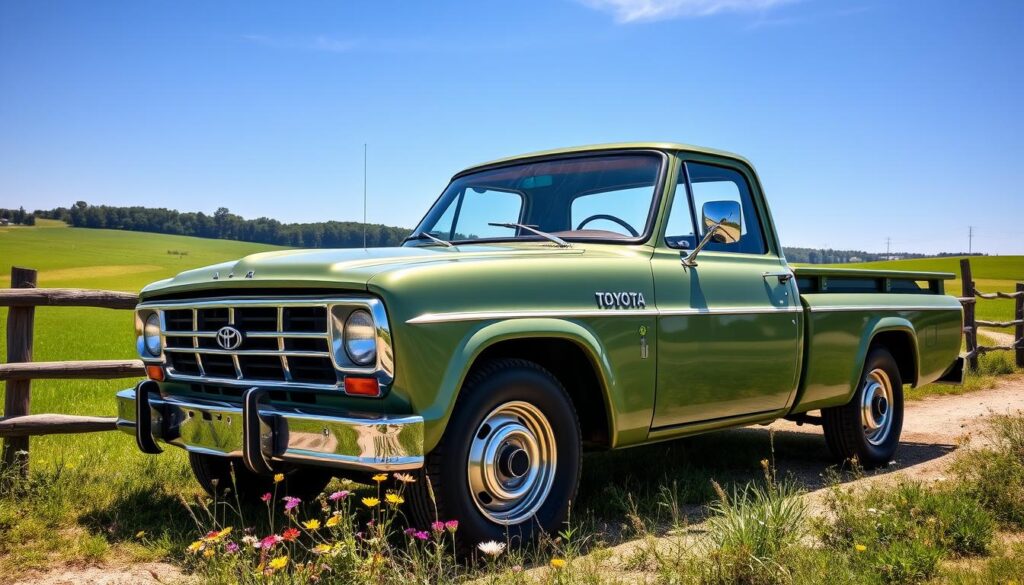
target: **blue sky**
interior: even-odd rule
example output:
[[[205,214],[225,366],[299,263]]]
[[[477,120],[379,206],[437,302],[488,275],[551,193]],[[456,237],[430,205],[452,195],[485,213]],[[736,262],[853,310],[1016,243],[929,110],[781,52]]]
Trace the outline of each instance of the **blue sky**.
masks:
[[[0,207],[48,208],[81,199],[98,204],[161,206],[210,212],[222,205],[246,217],[269,216],[286,221],[361,220],[363,142],[369,143],[370,221],[412,227],[454,172],[470,164],[517,153],[575,144],[635,140],[672,140],[732,150],[750,158],[760,171],[782,239],[788,245],[884,250],[887,236],[898,250],[933,252],[966,249],[968,224],[976,226],[975,250],[1024,254],[1024,1],[778,0],[526,0],[515,2],[68,2],[3,0],[0,4]]]

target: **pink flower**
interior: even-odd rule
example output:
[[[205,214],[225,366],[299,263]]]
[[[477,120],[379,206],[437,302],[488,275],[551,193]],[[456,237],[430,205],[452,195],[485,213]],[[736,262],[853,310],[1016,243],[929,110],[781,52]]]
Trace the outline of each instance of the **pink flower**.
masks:
[[[413,536],[417,531],[417,529],[415,528],[410,527],[405,530],[404,533],[409,536]]]
[[[239,548],[238,544],[234,542],[230,542],[226,545],[225,549],[227,553],[234,553],[238,552]]]
[[[429,539],[429,533],[425,531],[418,531],[413,534],[414,538],[424,541]]]
[[[346,499],[351,493],[347,490],[337,491],[332,493],[327,497],[332,501],[337,501]]]
[[[264,549],[270,549],[283,540],[283,538],[275,534],[274,535],[270,535],[264,538],[260,542],[260,547]]]
[[[457,531],[459,524],[458,520],[450,520],[445,523],[445,527],[448,531],[453,533]]]
[[[266,493],[261,496],[261,500],[265,503],[269,502],[270,501],[272,497],[271,493],[267,492],[269,493]]]
[[[440,521],[436,521],[431,524],[432,531],[439,533],[445,531],[445,523]]]
[[[287,513],[291,511],[298,507],[301,502],[300,498],[292,497],[284,497],[285,504],[284,509]]]

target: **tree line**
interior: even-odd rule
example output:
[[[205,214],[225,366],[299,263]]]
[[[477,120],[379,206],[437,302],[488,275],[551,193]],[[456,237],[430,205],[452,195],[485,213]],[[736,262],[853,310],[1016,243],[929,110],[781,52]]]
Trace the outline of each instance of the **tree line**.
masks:
[[[10,224],[31,226],[35,224],[36,215],[28,212],[22,206],[17,209],[10,209],[0,208],[0,219],[7,220]]]
[[[127,230],[220,239],[227,239],[295,247],[318,248],[333,248],[362,247],[364,243],[364,227],[363,223],[332,221],[309,223],[285,223],[266,217],[247,219],[232,213],[225,207],[219,208],[211,215],[200,212],[183,212],[162,208],[90,205],[83,200],[70,207],[36,212],[40,217],[63,220],[75,227]],[[365,225],[365,245],[372,247],[396,246],[410,233],[409,229],[378,224]]]

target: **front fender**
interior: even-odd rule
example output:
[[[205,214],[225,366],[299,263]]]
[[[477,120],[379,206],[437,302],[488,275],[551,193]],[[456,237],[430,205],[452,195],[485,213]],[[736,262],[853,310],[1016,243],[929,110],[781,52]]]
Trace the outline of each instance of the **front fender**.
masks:
[[[571,341],[583,349],[594,367],[601,385],[601,393],[612,430],[617,428],[616,413],[608,390],[618,385],[613,369],[595,333],[581,323],[558,318],[526,318],[479,324],[473,327],[464,335],[455,348],[446,366],[438,389],[432,402],[418,411],[428,422],[425,439],[425,449],[430,452],[439,441],[450,417],[463,384],[477,358],[488,348],[502,341],[527,338],[557,338]]]

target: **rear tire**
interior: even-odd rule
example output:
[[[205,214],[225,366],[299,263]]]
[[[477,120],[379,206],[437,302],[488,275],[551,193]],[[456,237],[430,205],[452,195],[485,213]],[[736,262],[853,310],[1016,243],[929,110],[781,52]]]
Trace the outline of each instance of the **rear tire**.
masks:
[[[237,458],[223,457],[189,452],[189,461],[196,480],[210,496],[222,500],[234,500],[237,494],[238,499],[244,503],[256,503],[265,493],[275,493],[275,485],[273,477],[253,473]],[[287,495],[307,500],[314,498],[326,487],[332,478],[331,472],[309,467],[295,467],[283,472],[284,479],[276,488],[278,498]]]
[[[441,441],[427,457],[418,482],[411,485],[410,498],[412,517],[416,527],[422,528],[435,521],[459,520],[456,547],[461,554],[470,554],[479,542],[493,540],[518,545],[532,540],[542,532],[552,533],[562,529],[578,489],[581,465],[581,434],[578,419],[570,397],[558,379],[536,363],[518,359],[502,359],[486,363],[471,374],[463,387]]]
[[[858,387],[849,403],[838,407],[822,409],[823,427],[827,445],[834,456],[843,461],[856,459],[862,467],[869,469],[885,465],[892,461],[899,444],[904,412],[902,381],[898,365],[890,352],[883,347],[873,347],[869,351]]]

